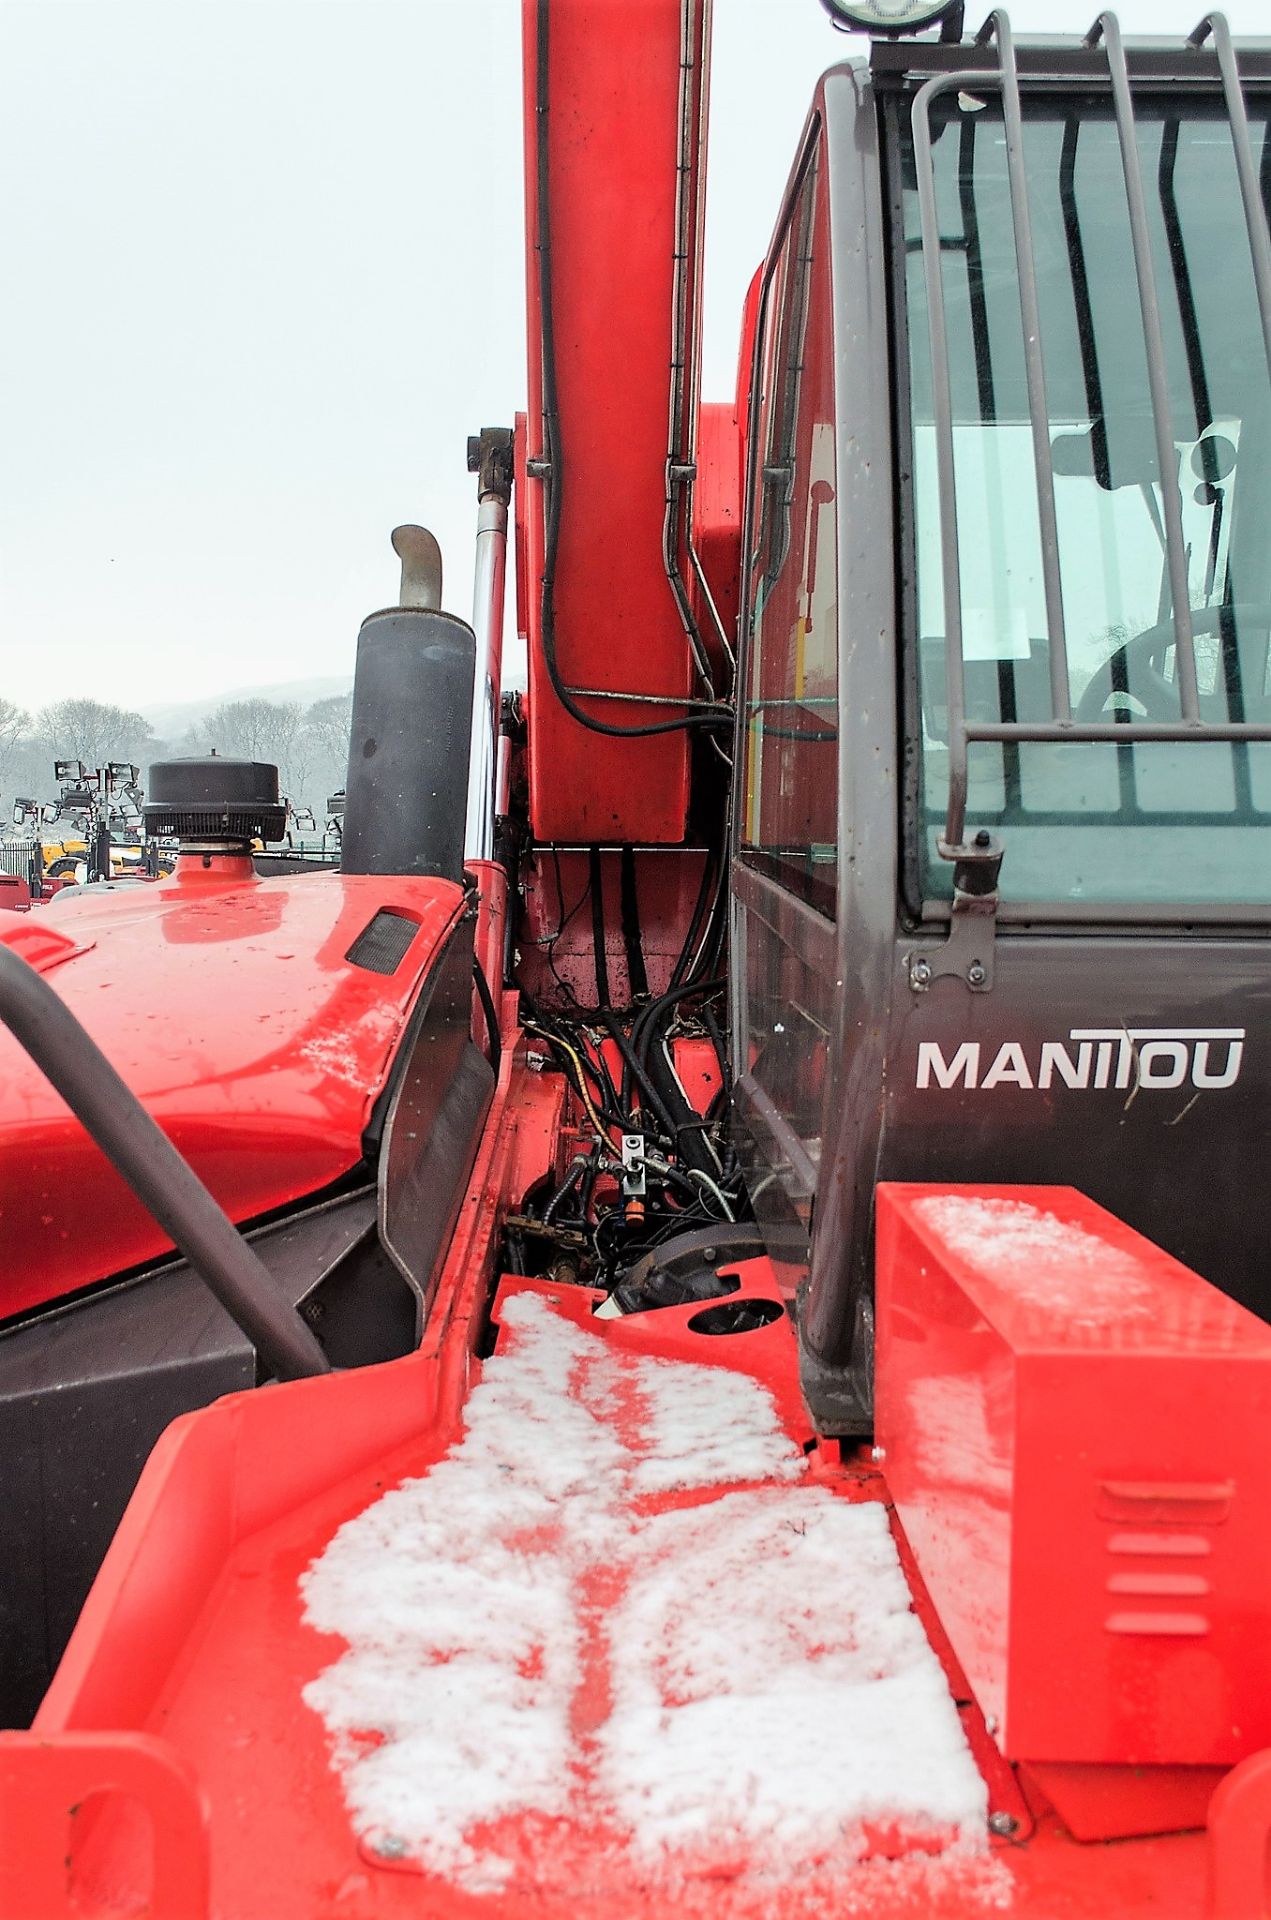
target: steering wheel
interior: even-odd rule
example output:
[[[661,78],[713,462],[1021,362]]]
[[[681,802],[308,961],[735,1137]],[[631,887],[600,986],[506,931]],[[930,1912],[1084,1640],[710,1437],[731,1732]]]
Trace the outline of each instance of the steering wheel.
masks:
[[[1143,711],[1138,717],[1168,724],[1180,720],[1178,681],[1166,679],[1163,669],[1166,650],[1176,642],[1174,624],[1171,618],[1147,628],[1123,644],[1097,670],[1083,692],[1073,717],[1078,725],[1091,725],[1116,717],[1107,711],[1111,697],[1134,701]],[[1193,635],[1218,633],[1226,620],[1271,631],[1271,607],[1257,604],[1239,604],[1193,611],[1191,618]],[[1202,716],[1208,706],[1215,721],[1228,719],[1224,681],[1220,674],[1213,692],[1199,697]],[[1116,679],[1124,680],[1124,692],[1116,684]]]

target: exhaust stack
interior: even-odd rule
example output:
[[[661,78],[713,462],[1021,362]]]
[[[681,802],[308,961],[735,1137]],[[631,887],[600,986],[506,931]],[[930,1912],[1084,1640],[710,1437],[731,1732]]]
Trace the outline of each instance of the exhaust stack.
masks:
[[[426,610],[439,610],[441,606],[443,573],[441,550],[435,537],[428,529],[412,524],[405,524],[394,529],[391,538],[392,546],[402,562],[399,601],[400,607]]]
[[[467,797],[469,738],[474,684],[475,638],[468,624],[440,610],[441,555],[435,538],[422,527],[398,527],[391,538],[402,563],[402,605],[372,614],[362,624],[358,642],[340,868],[346,873],[435,876],[462,883]]]

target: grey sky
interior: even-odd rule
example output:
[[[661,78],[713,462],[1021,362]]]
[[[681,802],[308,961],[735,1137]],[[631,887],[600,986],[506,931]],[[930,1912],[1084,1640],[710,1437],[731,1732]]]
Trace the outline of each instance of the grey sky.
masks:
[[[508,422],[524,400],[519,4],[507,0],[8,0],[0,14],[0,243],[7,293],[0,319],[0,691],[31,707],[71,692],[149,708],[255,683],[349,671],[359,618],[395,593],[388,529],[407,517],[432,525],[447,557],[447,605],[466,612],[475,506],[463,456],[469,430]],[[704,381],[708,398],[731,392],[742,294],[763,250],[816,75],[859,44],[835,34],[816,0],[716,0]],[[1182,34],[1196,22],[1200,0],[1131,0],[1119,10],[1126,31]],[[1011,10],[1017,31],[1084,30],[1088,8],[1026,0]],[[1266,0],[1233,0],[1227,11],[1237,31],[1266,30]]]

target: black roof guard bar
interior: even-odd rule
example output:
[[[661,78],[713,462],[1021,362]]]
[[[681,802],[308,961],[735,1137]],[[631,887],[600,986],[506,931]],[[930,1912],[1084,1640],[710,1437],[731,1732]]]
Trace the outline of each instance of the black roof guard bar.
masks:
[[[996,42],[999,65],[940,72],[925,82],[913,97],[912,116],[923,273],[928,311],[945,620],[949,766],[948,807],[939,853],[966,874],[977,866],[991,867],[994,886],[1002,848],[986,834],[966,845],[969,744],[1023,741],[1114,743],[1271,740],[1271,724],[1240,721],[1208,722],[1200,716],[1193,630],[1213,626],[1214,610],[1191,615],[1179,490],[1162,482],[1163,515],[1180,699],[1178,722],[1079,723],[1072,716],[1036,271],[1024,161],[1020,82],[1009,18],[1000,7],[990,14],[974,43],[977,48]],[[1052,718],[1048,721],[975,722],[966,717],[961,589],[950,368],[931,126],[931,103],[940,95],[1001,87],[1039,518],[1050,659]],[[1114,13],[1102,12],[1085,41],[1086,48],[1105,47],[1122,161],[1160,473],[1172,471],[1175,445],[1130,82],[1120,29]],[[1271,248],[1234,45],[1224,15],[1209,13],[1185,44],[1194,51],[1213,38],[1242,196],[1267,361],[1271,372]]]

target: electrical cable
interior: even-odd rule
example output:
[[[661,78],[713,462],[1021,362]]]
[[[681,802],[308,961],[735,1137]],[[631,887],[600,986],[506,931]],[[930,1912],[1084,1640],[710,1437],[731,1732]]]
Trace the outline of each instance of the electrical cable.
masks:
[[[731,799],[725,813],[722,851],[712,871],[713,885],[705,926],[701,933],[695,955],[686,965],[679,980],[673,975],[669,986],[676,987],[686,979],[693,982],[717,971],[727,925],[729,863],[728,844],[731,827]],[[686,937],[685,948],[691,947],[693,940]],[[701,923],[694,910],[699,928]]]
[[[636,1130],[631,1123],[631,1108],[629,1102],[621,1096],[613,1081],[602,1043],[593,1034],[592,1038],[595,1053],[593,1079],[596,1084],[603,1087],[602,1111],[608,1110],[618,1115],[622,1123],[623,1132]],[[590,1071],[592,1066],[591,1055],[585,1055]]]
[[[689,978],[695,980],[719,973],[727,939],[730,895],[730,852],[732,821],[732,798],[730,793],[726,807],[723,831],[723,850],[710,917],[699,951],[690,969]]]
[[[715,1197],[724,1213],[724,1217],[730,1222],[735,1222],[736,1216],[726,1196],[713,1178],[708,1174],[698,1169],[690,1169],[690,1178],[710,1192]]]
[[[677,1142],[681,1133],[691,1131],[698,1132],[703,1147],[710,1156],[717,1171],[722,1171],[722,1162],[711,1137],[712,1124],[707,1114],[690,1121],[680,1123],[676,1128]],[[690,1113],[696,1113],[677,1070],[671,1048],[669,1031],[661,1037],[660,1049],[667,1073],[684,1108]]]
[[[557,931],[541,944],[553,977],[573,1006],[577,1007],[578,1003],[570,985],[561,975],[556,965],[555,956],[557,945],[566,930],[587,901],[591,890],[590,874],[576,904],[566,914],[559,852],[553,845],[551,849],[557,893],[558,921]]]
[[[727,982],[722,976],[688,983],[669,990],[646,1007],[638,1017],[632,1032],[632,1044],[638,1059],[645,1060],[648,1044],[646,1037],[654,1029],[663,1012],[686,997],[716,992],[726,988]]]
[[[704,860],[698,892],[687,932],[669,982],[671,988],[677,987],[682,983],[690,969],[690,957],[694,944],[698,938],[711,896],[711,886],[714,868],[714,863],[709,853]]]
[[[729,1096],[731,1088],[731,1068],[722,1032],[714,1013],[709,1004],[703,1004],[700,1016],[710,1038],[721,1071],[721,1085],[718,1094],[726,1101]]]
[[[600,1111],[608,1124],[623,1131],[631,1130],[628,1104],[618,1098],[602,1052],[597,1047],[595,1060],[586,1046],[576,1049],[555,1019],[539,1007],[529,989],[522,986],[521,993],[529,1016],[523,1023],[566,1052],[571,1062],[579,1063],[596,1088],[600,1101]]]
[[[601,1118],[586,1085],[586,1079],[579,1056],[575,1048],[564,1039],[531,1021],[525,1021],[526,1030],[538,1032],[551,1044],[557,1047],[567,1055],[574,1064],[576,1073],[575,1087],[594,1125],[597,1135],[602,1141],[608,1139],[609,1125]]]

